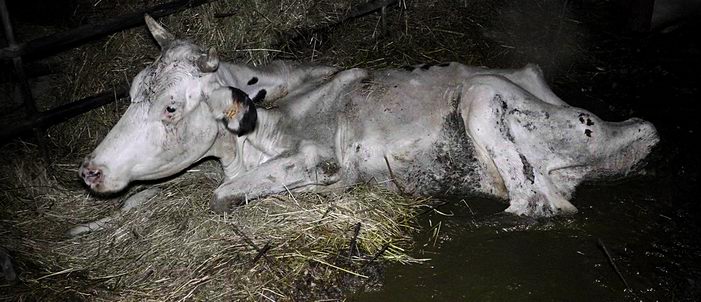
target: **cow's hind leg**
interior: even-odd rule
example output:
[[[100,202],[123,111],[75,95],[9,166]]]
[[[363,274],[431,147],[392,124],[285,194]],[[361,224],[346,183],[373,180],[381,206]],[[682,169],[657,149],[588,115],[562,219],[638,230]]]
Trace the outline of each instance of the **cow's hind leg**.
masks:
[[[558,106],[567,106],[567,104],[554,94],[546,82],[540,67],[532,63],[527,65],[523,68],[510,73],[505,73],[504,76],[544,102]]]
[[[540,101],[510,81],[500,76],[476,76],[467,81],[462,93],[460,109],[468,134],[473,140],[478,149],[484,153],[481,159],[489,169],[497,170],[507,192],[510,205],[505,211],[520,215],[543,216],[577,212],[575,208],[568,200],[575,186],[569,186],[564,189],[555,186],[548,174],[547,160],[530,146],[542,144],[542,142],[533,142],[525,143],[519,140],[520,132],[525,131],[534,126],[529,120],[519,120],[516,116],[524,111],[523,104],[532,103],[527,106],[532,119],[540,115],[544,119],[552,105]],[[550,137],[541,137],[542,141]]]

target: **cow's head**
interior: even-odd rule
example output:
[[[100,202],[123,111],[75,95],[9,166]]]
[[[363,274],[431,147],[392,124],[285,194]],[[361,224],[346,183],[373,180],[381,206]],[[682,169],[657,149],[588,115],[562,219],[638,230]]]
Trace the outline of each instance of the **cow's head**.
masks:
[[[189,42],[177,39],[150,17],[146,15],[146,23],[151,33],[161,48],[161,55],[134,78],[130,88],[131,103],[126,112],[95,150],[85,160],[80,167],[79,175],[91,189],[97,192],[114,192],[123,189],[130,181],[156,179],[172,175],[186,168],[205,156],[218,138],[222,125],[223,110],[232,96],[232,89],[221,85],[215,77],[219,62],[215,49],[205,51],[200,47]]]

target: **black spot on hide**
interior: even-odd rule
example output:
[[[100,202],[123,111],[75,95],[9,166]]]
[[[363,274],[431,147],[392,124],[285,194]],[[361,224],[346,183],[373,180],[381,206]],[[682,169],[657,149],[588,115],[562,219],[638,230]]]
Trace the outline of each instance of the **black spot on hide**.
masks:
[[[250,103],[246,110],[242,119],[239,125],[239,130],[237,134],[239,137],[250,133],[254,131],[257,121],[257,112],[254,105]]]
[[[254,130],[257,122],[257,112],[255,106],[253,102],[245,92],[239,89],[230,86],[232,93],[232,97],[234,102],[241,102],[244,111],[243,116],[239,124],[239,128],[236,133],[239,137],[250,133]],[[256,97],[261,94],[260,91]]]
[[[505,116],[507,114],[506,110],[508,109],[507,103],[504,100],[500,94],[496,94],[493,99],[493,102],[500,104],[501,112],[498,107],[494,107],[493,110],[496,116],[498,116],[497,122],[501,119],[502,123],[497,123],[499,131],[503,136],[505,138],[510,142],[514,142],[514,138],[511,133]]]
[[[592,131],[593,130],[588,129],[587,128],[584,132],[587,137],[591,137]]]
[[[592,119],[587,118],[586,120],[586,124],[587,126],[591,126],[595,124],[590,120]]]
[[[523,174],[530,183],[533,184],[534,182],[534,173],[532,165],[527,160],[524,155],[520,154],[519,154],[523,167]]]
[[[251,78],[248,82],[247,85],[253,85],[257,83],[258,82],[258,78],[256,77]]]
[[[589,123],[591,122],[589,118],[589,114],[584,113],[580,113],[578,117],[581,124],[585,124],[585,123],[590,126]],[[590,124],[593,125],[593,124],[594,123]]]
[[[252,102],[254,103],[258,103],[264,100],[267,94],[267,91],[264,89],[262,89],[253,97]]]

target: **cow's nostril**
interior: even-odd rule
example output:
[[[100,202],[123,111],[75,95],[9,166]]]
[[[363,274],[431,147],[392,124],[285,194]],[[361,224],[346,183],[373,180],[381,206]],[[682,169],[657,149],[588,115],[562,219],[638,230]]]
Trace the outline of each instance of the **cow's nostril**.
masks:
[[[81,167],[79,173],[80,176],[84,181],[87,185],[96,185],[101,183],[103,179],[103,170],[90,163],[84,163]]]

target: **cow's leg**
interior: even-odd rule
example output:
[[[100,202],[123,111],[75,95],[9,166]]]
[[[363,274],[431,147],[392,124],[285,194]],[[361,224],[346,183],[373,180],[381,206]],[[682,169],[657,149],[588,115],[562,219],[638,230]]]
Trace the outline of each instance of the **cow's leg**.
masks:
[[[509,73],[504,74],[505,77],[512,81],[537,98],[552,105],[561,106],[569,106],[556,95],[555,95],[548,85],[543,75],[542,69],[538,65],[530,63],[523,68]]]
[[[502,76],[514,83],[526,91],[542,101],[555,106],[569,106],[556,95],[555,95],[546,82],[542,69],[536,64],[530,63],[520,69],[506,69],[498,70],[477,68],[460,64],[457,64],[459,72],[458,77],[468,78],[492,75],[497,75]]]
[[[98,231],[108,228],[118,216],[132,209],[140,206],[154,197],[162,190],[157,187],[152,187],[136,193],[128,197],[124,202],[119,212],[109,216],[90,222],[78,225],[68,230],[65,234],[68,237],[73,237],[87,233]]]
[[[577,185],[587,178],[605,177],[616,175],[626,175],[635,170],[636,165],[649,154],[650,150],[659,140],[655,129],[650,123],[637,119],[615,123],[605,122],[587,111],[574,107],[553,105],[537,98],[511,81],[499,76],[478,76],[466,81],[461,102],[461,109],[468,133],[479,147],[485,152],[502,178],[510,200],[510,206],[506,211],[518,214],[549,216],[560,213],[570,213],[576,211],[575,207],[568,201]]]
[[[506,189],[510,203],[506,211],[520,215],[549,216],[561,213],[576,213],[576,209],[567,199],[575,187],[558,190],[548,175],[547,167],[548,161],[530,146],[541,144],[545,140],[551,140],[551,137],[539,137],[536,141],[525,143],[520,141],[520,133],[534,127],[532,119],[539,117],[545,118],[552,106],[537,99],[503,77],[495,76],[477,76],[467,82],[463,91],[460,108],[468,134],[482,152],[481,159],[490,168],[497,171]],[[516,113],[526,111],[522,105],[529,102],[534,103],[526,107],[533,116],[530,120],[517,120]]]
[[[320,186],[327,186],[340,180],[339,165],[333,156],[330,150],[326,150],[315,145],[303,143],[296,154],[271,160],[249,171],[244,172],[225,182],[215,190],[210,206],[213,211],[220,213],[231,211],[232,207],[252,200],[289,191],[305,191]]]

